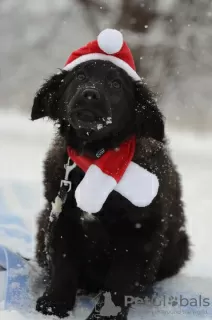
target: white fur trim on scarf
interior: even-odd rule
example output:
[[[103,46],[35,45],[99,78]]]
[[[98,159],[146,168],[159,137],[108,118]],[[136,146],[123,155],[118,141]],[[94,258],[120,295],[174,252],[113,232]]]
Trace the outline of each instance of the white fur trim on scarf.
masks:
[[[78,186],[75,192],[75,196],[77,205],[80,209],[89,213],[95,213],[100,211],[107,198],[112,191],[115,187],[117,183],[114,178],[102,172],[100,168],[92,164],[88,169],[83,179]]]
[[[130,67],[126,62],[114,56],[104,54],[100,53],[91,53],[78,57],[80,58],[77,58],[68,64],[62,69],[68,71],[70,71],[71,70],[80,64],[87,61],[96,60],[110,61],[111,62],[122,69],[132,78],[137,81],[141,81],[141,79],[139,75],[137,74],[135,70]]]
[[[138,207],[144,207],[149,205],[153,200],[156,196],[158,192],[159,184],[157,176],[148,171],[137,164],[132,161],[127,168],[122,178],[114,189],[126,198],[133,204]]]

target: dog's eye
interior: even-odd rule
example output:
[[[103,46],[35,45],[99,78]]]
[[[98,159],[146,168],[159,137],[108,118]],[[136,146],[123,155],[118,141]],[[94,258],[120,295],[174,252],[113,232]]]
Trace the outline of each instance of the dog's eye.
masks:
[[[77,78],[80,82],[81,81],[85,80],[86,77],[84,73],[82,72],[81,72],[77,74]]]
[[[120,89],[121,87],[121,81],[119,80],[116,80],[112,81],[112,87],[116,89]]]

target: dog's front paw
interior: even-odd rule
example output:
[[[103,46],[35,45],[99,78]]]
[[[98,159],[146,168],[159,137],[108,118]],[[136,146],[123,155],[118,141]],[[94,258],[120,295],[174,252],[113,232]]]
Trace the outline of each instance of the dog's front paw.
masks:
[[[44,294],[43,296],[38,299],[36,305],[36,309],[37,311],[42,313],[45,315],[52,315],[56,316],[60,318],[64,318],[69,316],[70,308],[67,304],[67,303],[59,301],[55,301],[49,296]]]

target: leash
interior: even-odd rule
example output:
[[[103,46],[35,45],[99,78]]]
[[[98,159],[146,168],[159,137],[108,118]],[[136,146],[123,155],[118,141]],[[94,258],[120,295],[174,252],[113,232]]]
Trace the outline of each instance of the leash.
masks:
[[[72,186],[71,181],[69,181],[69,176],[70,172],[74,170],[76,168],[76,164],[75,163],[71,164],[71,160],[68,156],[68,160],[67,162],[64,166],[65,170],[65,175],[64,179],[61,180],[60,184],[60,188],[58,193],[54,201],[54,202],[51,203],[52,207],[49,218],[48,226],[47,227],[47,231],[45,239],[45,249],[47,260],[50,265],[50,254],[52,250],[52,246],[51,248],[53,237],[53,230],[55,227],[60,214],[61,214],[64,205],[67,199],[68,194],[71,190]]]

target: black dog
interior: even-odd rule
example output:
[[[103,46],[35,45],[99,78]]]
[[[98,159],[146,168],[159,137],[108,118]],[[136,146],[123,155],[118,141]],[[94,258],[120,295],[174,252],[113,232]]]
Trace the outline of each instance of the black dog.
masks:
[[[125,318],[128,308],[124,306],[124,295],[138,296],[155,282],[175,275],[189,258],[189,240],[184,228],[185,220],[181,195],[180,179],[175,166],[171,160],[164,135],[164,119],[146,85],[133,80],[126,72],[110,62],[102,61],[91,61],[80,64],[71,71],[62,71],[48,80],[37,93],[32,110],[32,120],[46,116],[60,125],[54,142],[44,163],[44,175],[45,195],[47,203],[38,220],[37,249],[37,262],[50,274],[45,293],[37,302],[37,310],[45,314],[53,314],[63,318],[74,308],[77,289],[84,289],[87,293],[98,292],[110,292],[114,303],[123,308],[116,318]],[[159,191],[151,204],[145,207],[137,207],[117,192],[113,191],[98,214],[89,216],[77,207],[74,193],[85,173],[77,166],[70,174],[69,179],[73,185],[61,213],[53,230],[51,248],[46,252],[45,236],[48,228],[51,205],[57,195],[64,172],[64,165],[67,161],[67,146],[72,146],[78,153],[95,158],[99,149],[109,150],[116,148],[132,135],[136,135],[136,150],[133,161],[156,175],[159,181]],[[51,263],[48,263],[47,255],[51,256]],[[95,316],[94,310],[90,318]],[[107,122],[108,118],[113,120]]]

